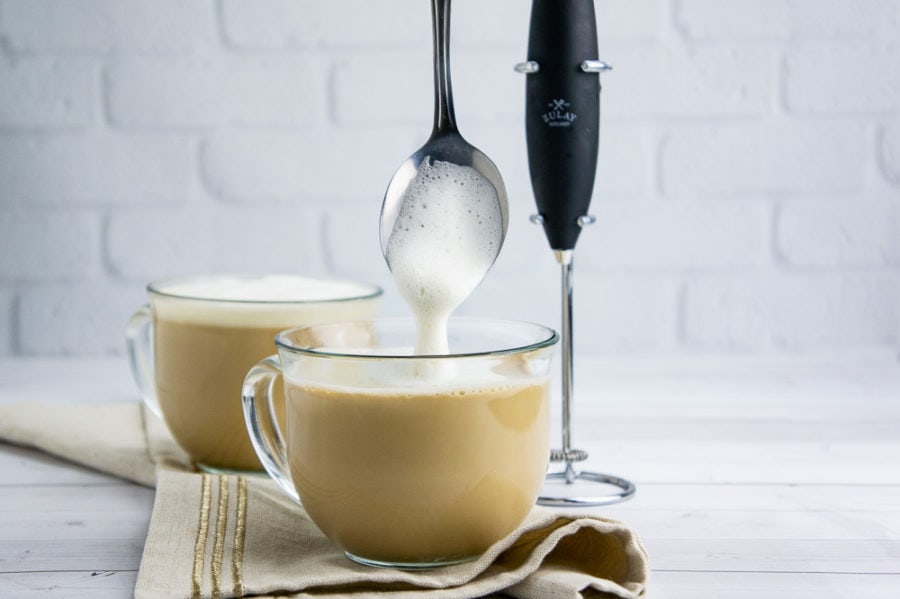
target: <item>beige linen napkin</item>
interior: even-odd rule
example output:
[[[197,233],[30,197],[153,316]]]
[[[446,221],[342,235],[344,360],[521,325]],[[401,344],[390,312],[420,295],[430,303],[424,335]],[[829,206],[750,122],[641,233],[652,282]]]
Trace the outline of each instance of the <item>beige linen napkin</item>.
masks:
[[[314,526],[302,508],[287,498],[267,477],[201,474],[193,471],[160,422],[136,403],[64,406],[31,404],[0,406],[0,439],[35,448],[156,489],[156,497],[135,591],[136,599],[219,598],[250,596],[309,597],[384,597],[388,594],[413,598],[479,597],[498,592],[521,598],[638,597],[645,593],[648,570],[646,553],[636,534],[622,523],[585,514],[536,507],[519,529],[490,548],[485,555],[471,563],[419,572],[372,568],[354,564]]]

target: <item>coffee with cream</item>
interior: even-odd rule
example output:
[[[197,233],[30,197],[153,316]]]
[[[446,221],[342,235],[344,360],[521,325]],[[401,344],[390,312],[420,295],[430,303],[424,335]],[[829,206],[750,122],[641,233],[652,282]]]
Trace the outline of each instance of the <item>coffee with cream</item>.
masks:
[[[514,530],[528,514],[543,481],[547,463],[549,422],[547,381],[501,382],[494,386],[473,386],[462,381],[440,386],[360,389],[341,385],[315,385],[286,380],[287,411],[287,440],[291,477],[306,510],[322,531],[350,553],[376,562],[405,563],[460,560],[481,554],[493,543]]]
[[[162,415],[173,437],[197,464],[205,468],[231,470],[260,470],[261,466],[247,436],[241,405],[241,384],[248,369],[262,358],[275,352],[274,336],[284,329],[305,324],[370,317],[376,312],[380,294],[376,287],[357,282],[320,280],[294,276],[205,276],[153,284],[149,288],[152,313],[155,395]]]

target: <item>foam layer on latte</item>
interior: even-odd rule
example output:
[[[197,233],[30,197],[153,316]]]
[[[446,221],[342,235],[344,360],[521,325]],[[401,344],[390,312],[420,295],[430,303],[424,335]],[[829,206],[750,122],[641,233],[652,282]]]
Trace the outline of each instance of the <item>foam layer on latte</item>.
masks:
[[[496,191],[493,185],[473,168],[425,158],[410,184],[386,247],[386,256],[399,291],[414,313],[417,325],[416,353],[435,355],[448,353],[447,322],[451,314],[474,290],[489,270],[500,250],[496,240],[501,239],[503,222]]]
[[[415,373],[404,375],[386,373],[358,378],[340,384],[319,380],[315,376],[310,377],[308,372],[288,374],[287,378],[291,384],[301,387],[313,387],[346,394],[363,393],[366,397],[381,398],[386,397],[395,398],[433,396],[461,397],[487,395],[517,390],[530,386],[548,384],[548,377],[534,377],[518,379],[510,379],[504,376],[487,374],[476,381],[467,380],[461,383],[459,376],[449,377],[439,380],[429,377],[422,377]]]
[[[288,327],[329,321],[374,317],[380,297],[380,290],[375,286],[353,281],[320,279],[288,275],[241,276],[230,275],[210,276],[176,280],[156,286],[151,290],[151,302],[157,317],[175,321],[226,326]]]
[[[544,366],[538,361],[509,356],[501,360],[428,358],[361,360],[345,357],[329,360],[313,358],[299,358],[284,365],[284,377],[295,384],[326,387],[334,391],[381,395],[427,394],[462,395],[520,387],[524,385],[543,384],[547,379]],[[393,355],[410,356],[409,351],[396,352],[367,350],[368,355]]]

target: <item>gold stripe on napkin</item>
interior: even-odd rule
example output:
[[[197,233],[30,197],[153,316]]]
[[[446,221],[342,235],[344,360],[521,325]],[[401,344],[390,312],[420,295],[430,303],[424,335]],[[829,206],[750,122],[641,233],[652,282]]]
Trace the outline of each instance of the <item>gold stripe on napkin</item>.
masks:
[[[247,491],[246,478],[239,476],[212,475],[204,473],[193,477],[195,485],[199,485],[199,496],[197,520],[193,535],[192,566],[190,577],[190,598],[195,599],[206,597],[217,599],[243,596],[243,558],[246,512]],[[150,556],[148,564],[154,560]]]

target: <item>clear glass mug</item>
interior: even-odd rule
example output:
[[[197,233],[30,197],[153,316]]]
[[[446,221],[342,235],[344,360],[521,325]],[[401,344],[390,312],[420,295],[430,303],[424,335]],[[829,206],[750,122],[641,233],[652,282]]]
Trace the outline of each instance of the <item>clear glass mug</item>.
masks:
[[[317,279],[288,275],[232,275],[228,274],[176,278],[148,284],[149,304],[138,309],[129,321],[126,332],[127,349],[133,376],[145,402],[165,423],[179,445],[199,468],[210,471],[261,471],[262,467],[247,436],[241,405],[240,391],[244,376],[251,366],[270,353],[275,335],[282,330],[304,324],[375,316],[382,292],[377,286],[359,282]]]
[[[552,329],[531,323],[483,319],[451,319],[449,329],[451,354],[438,356],[412,356],[415,325],[411,319],[377,319],[303,327],[283,332],[276,337],[277,354],[264,359],[249,371],[243,386],[244,415],[252,443],[267,472],[291,498],[301,503],[314,523],[353,560],[366,565],[423,568],[464,562],[475,558],[522,523],[539,495],[549,461],[549,366],[558,336]],[[280,401],[274,383],[284,379],[284,427],[280,426],[275,408]]]

